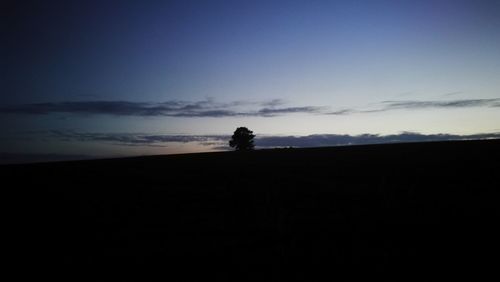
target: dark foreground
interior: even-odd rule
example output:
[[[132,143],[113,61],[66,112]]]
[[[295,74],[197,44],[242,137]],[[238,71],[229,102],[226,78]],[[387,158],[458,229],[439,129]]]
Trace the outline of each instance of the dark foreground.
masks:
[[[176,281],[287,281],[294,280],[311,281],[395,279],[401,281],[418,279],[429,280],[447,280],[465,275],[474,277],[492,274],[498,278],[500,189],[499,178],[500,140],[492,140],[301,149],[280,149],[244,153],[232,152],[9,166],[0,166],[4,189],[15,192],[16,207],[11,217],[15,218],[17,240],[23,263],[27,266],[37,265],[56,275],[62,269],[71,269],[76,278],[87,275],[97,269],[106,269],[114,278],[143,279],[160,274],[163,280]],[[94,276],[92,280],[107,276]]]

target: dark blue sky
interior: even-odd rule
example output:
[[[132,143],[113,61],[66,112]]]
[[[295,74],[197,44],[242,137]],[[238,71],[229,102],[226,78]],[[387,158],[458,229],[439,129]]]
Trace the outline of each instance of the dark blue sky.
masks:
[[[92,154],[124,154],[187,152],[210,149],[191,142],[161,147],[124,146],[95,141],[62,140],[39,136],[53,131],[74,133],[198,135],[231,133],[237,126],[246,125],[257,133],[267,135],[350,134],[395,134],[407,131],[426,133],[472,134],[498,132],[500,93],[500,1],[377,1],[8,1],[2,4],[2,62],[0,107],[2,138],[0,151],[9,152]]]

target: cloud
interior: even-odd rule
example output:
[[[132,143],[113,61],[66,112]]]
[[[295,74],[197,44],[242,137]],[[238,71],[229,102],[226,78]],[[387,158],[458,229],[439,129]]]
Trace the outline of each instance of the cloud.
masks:
[[[454,96],[464,93],[461,91],[454,91],[456,92],[451,92],[443,94],[442,96],[445,97]]]
[[[381,110],[407,109],[413,109],[436,108],[455,108],[478,107],[499,107],[500,99],[473,99],[455,100],[433,101],[385,101],[381,103],[386,106]]]
[[[82,142],[86,142],[90,141],[111,143],[116,145],[135,146],[164,146],[168,143],[176,142],[180,143],[197,142],[202,144],[226,142],[229,140],[230,136],[224,135],[161,135],[126,133],[86,133],[71,131],[52,130],[44,133],[47,137],[56,139],[62,141],[73,142],[77,141]]]
[[[145,117],[152,116],[191,117],[215,117],[256,116],[267,117],[286,114],[299,113],[311,113],[318,112],[320,108],[311,106],[293,107],[276,107],[285,103],[281,98],[259,103],[244,101],[236,101],[228,103],[219,103],[210,98],[206,100],[191,102],[174,100],[158,103],[119,101],[95,101],[73,102],[39,103],[15,105],[0,107],[0,113],[9,114],[20,114],[43,115],[54,113],[65,113],[85,115],[103,115],[126,116],[141,116]]]
[[[315,147],[348,145],[374,144],[387,143],[458,140],[495,139],[500,138],[500,133],[490,133],[467,135],[439,134],[423,134],[411,132],[403,132],[399,134],[387,135],[372,134],[350,135],[326,134],[319,134],[303,136],[256,136],[255,143],[257,148],[291,147]],[[201,145],[206,146],[212,149],[228,149],[227,144],[231,136],[227,135],[153,135],[149,134],[117,133],[85,133],[70,131],[53,131],[46,132],[47,137],[53,138],[61,141],[76,142],[86,142],[90,141],[97,142],[103,142],[125,146],[167,146],[171,142],[184,143],[195,142]]]
[[[64,113],[84,115],[143,116],[141,117],[160,116],[195,118],[208,117],[212,118],[231,117],[271,117],[298,113],[307,114],[334,115],[346,115],[360,113],[373,113],[405,109],[452,108],[485,107],[500,107],[500,98],[493,99],[476,99],[429,101],[403,100],[385,101],[378,103],[378,107],[366,109],[354,108],[346,108],[332,111],[329,106],[283,106],[286,102],[280,98],[262,102],[236,101],[225,103],[216,102],[213,98],[194,102],[174,100],[157,103],[121,101],[95,101],[39,103],[4,106],[0,108],[0,114],[10,114],[43,115],[55,113]]]
[[[265,108],[261,109],[258,111],[258,115],[265,116],[272,116],[281,114],[296,113],[322,113],[322,109],[325,107],[319,107],[307,106],[305,107],[297,107],[275,108]]]
[[[409,132],[404,132],[400,134],[388,135],[369,134],[353,135],[321,134],[302,136],[266,136],[255,139],[256,148],[263,148],[286,147],[290,146],[295,147],[319,147],[328,146],[351,145],[373,144],[407,142],[420,142],[435,141],[458,140],[496,139],[500,138],[500,133],[491,133],[468,135],[438,134],[424,134]]]
[[[267,107],[274,107],[286,104],[286,102],[282,99],[274,99],[260,103],[262,106]]]
[[[401,100],[385,101],[375,104],[379,107],[368,109],[352,108],[348,108],[330,112],[325,112],[325,114],[332,115],[344,115],[360,113],[375,113],[396,110],[413,110],[434,108],[441,109],[461,108],[480,107],[500,107],[500,98],[496,98],[492,99],[473,99],[451,100],[431,101]]]
[[[45,103],[25,104],[21,105],[4,107],[0,108],[0,112],[5,113],[30,114],[68,113],[91,114],[98,114],[107,113],[117,115],[153,115],[158,111],[169,109],[161,105],[152,106],[147,103],[141,103],[121,101],[89,101],[85,102],[71,102],[49,103]]]
[[[358,112],[357,110],[353,109],[343,109],[339,110],[331,112],[326,113],[326,114],[331,115],[345,115]]]
[[[458,140],[500,139],[500,133],[485,133],[469,135],[437,134],[424,134],[409,132],[402,132],[404,133],[389,135],[369,134],[353,135],[319,134],[303,136],[257,136],[255,142],[257,149],[288,147],[316,147],[373,144],[411,142],[422,142],[435,141]],[[195,142],[200,145],[205,147],[209,150],[216,150],[223,151],[232,150],[228,145],[230,135],[163,135],[153,134],[113,133],[86,133],[71,131],[58,131],[55,130],[46,132],[33,132],[33,134],[41,134],[46,138],[51,138],[59,141],[74,142],[102,142],[122,146],[132,146],[163,147],[173,142],[180,143],[186,143]],[[97,157],[88,155],[52,154],[42,154],[0,153],[0,164],[7,164],[54,161],[91,159]]]

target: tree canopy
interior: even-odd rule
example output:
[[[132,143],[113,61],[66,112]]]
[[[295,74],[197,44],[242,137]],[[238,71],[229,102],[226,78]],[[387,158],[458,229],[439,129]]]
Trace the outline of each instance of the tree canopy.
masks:
[[[255,136],[252,131],[245,127],[238,127],[235,131],[231,138],[229,142],[230,147],[234,148],[239,151],[244,150],[250,150],[254,149],[254,141],[253,139]]]

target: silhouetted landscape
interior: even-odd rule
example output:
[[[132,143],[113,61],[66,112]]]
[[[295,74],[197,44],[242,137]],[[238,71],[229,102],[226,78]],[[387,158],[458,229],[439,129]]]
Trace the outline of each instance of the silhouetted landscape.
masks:
[[[83,272],[98,269],[116,270],[117,275],[133,279],[160,272],[163,277],[175,281],[229,280],[233,281],[346,280],[385,278],[403,281],[412,279],[445,280],[453,276],[494,274],[497,267],[499,206],[498,163],[500,159],[500,140],[482,140],[352,146],[321,148],[257,150],[253,151],[208,153],[0,166],[5,191],[14,190],[20,201],[14,212],[20,232],[25,256],[35,264],[67,269],[81,268]],[[147,271],[134,275],[132,270],[146,267]]]

